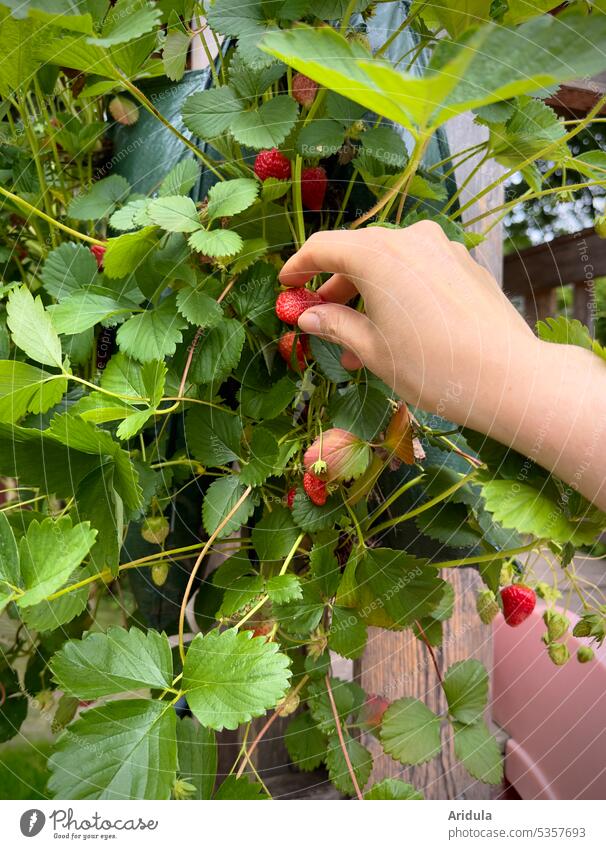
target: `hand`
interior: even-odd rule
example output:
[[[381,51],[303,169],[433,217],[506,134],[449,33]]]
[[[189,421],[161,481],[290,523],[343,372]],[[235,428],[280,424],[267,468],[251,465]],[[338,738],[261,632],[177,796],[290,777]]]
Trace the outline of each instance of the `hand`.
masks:
[[[333,276],[318,290],[327,303],[304,312],[299,321],[300,329],[340,344],[344,349],[343,366],[353,369],[365,365],[409,403],[486,432],[507,385],[522,378],[539,342],[488,272],[476,263],[463,245],[449,241],[440,226],[428,220],[401,230],[373,227],[364,230],[315,233],[283,267],[280,280],[287,286],[302,286],[319,272],[332,272]],[[359,292],[363,297],[365,313],[344,305]]]

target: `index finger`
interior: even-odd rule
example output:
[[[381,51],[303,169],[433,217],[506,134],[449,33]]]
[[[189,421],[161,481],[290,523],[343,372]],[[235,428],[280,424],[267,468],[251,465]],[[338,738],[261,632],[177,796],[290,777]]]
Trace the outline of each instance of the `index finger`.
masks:
[[[369,264],[369,245],[364,231],[355,231],[340,230],[314,233],[304,244],[297,253],[287,260],[279,275],[282,285],[300,287],[316,275],[322,273],[337,273],[345,275],[359,288],[361,273]]]

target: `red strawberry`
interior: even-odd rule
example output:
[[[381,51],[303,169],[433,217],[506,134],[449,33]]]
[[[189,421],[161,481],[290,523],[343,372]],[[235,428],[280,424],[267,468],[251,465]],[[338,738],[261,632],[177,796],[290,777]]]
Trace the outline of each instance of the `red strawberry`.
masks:
[[[299,318],[309,307],[314,306],[322,302],[320,296],[316,293],[310,290],[303,288],[290,288],[280,293],[277,298],[275,310],[279,319],[288,324],[296,325]]]
[[[383,715],[391,703],[384,697],[379,695],[369,694],[360,712],[360,720],[367,728],[378,728],[383,720]]]
[[[273,627],[273,623],[269,621],[265,621],[257,624],[251,628],[253,634],[253,638],[261,636],[265,636],[269,635]]]
[[[296,73],[293,78],[292,83],[292,95],[294,99],[304,106],[308,108],[313,104],[318,90],[318,84],[308,77],[300,73]]]
[[[327,175],[325,170],[322,166],[303,168],[301,179],[302,203],[308,209],[314,211],[318,211],[322,209],[327,187]]]
[[[326,483],[311,472],[305,472],[303,479],[303,486],[305,491],[313,503],[319,506],[323,506],[327,502],[328,495],[326,487]]]
[[[95,245],[90,246],[90,251],[93,255],[97,263],[99,271],[103,271],[103,265],[104,257],[106,250],[106,246],[102,245]]]
[[[254,171],[261,181],[264,181],[271,177],[281,180],[286,180],[290,178],[291,174],[291,165],[290,160],[274,147],[273,149],[261,151],[257,156],[254,163]]]
[[[534,609],[536,602],[536,596],[534,590],[527,586],[522,584],[514,584],[501,589],[501,597],[503,604],[503,612],[506,623],[513,627],[517,626],[527,619]]]
[[[286,501],[288,508],[292,510],[296,493],[296,488],[292,487],[288,492],[286,497]]]
[[[292,355],[296,337],[296,360],[299,370],[302,371],[306,368],[306,359],[309,359],[310,353],[310,349],[308,337],[304,334],[299,334],[297,339],[295,331],[289,331],[282,336],[278,342],[278,350],[282,358],[287,362],[290,367],[293,367]]]

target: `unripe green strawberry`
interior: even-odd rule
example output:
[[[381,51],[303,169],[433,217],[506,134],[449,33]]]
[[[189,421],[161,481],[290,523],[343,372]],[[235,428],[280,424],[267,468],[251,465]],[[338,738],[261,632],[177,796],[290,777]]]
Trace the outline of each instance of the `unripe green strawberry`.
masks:
[[[168,520],[163,515],[147,517],[143,522],[141,532],[143,538],[150,543],[160,545],[164,542],[168,535],[170,530]]]
[[[187,780],[182,778],[176,778],[174,781],[172,790],[173,796],[175,800],[184,800],[191,799],[197,791],[197,788]]]
[[[168,575],[169,565],[167,561],[162,561],[153,565],[151,569],[151,575],[153,583],[160,588],[165,583]]]
[[[602,215],[597,217],[594,223],[594,228],[597,235],[601,238],[606,238],[606,215]]]
[[[570,623],[567,617],[557,612],[548,610],[543,615],[543,619],[547,627],[550,642],[554,642],[564,636],[570,627]]]
[[[562,643],[551,643],[548,648],[549,657],[556,666],[562,666],[569,660],[570,654],[566,645]]]
[[[494,594],[491,590],[486,589],[479,592],[476,599],[476,609],[480,619],[483,623],[487,625],[491,623],[500,610]]]
[[[594,651],[588,646],[580,646],[577,651],[577,658],[578,662],[583,663],[591,662],[594,658]]]

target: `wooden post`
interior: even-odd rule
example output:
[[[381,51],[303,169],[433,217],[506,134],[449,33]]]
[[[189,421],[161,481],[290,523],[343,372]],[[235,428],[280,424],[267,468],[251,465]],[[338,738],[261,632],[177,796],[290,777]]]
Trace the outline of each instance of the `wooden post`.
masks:
[[[437,676],[426,648],[410,632],[394,633],[372,628],[364,656],[357,666],[357,673],[361,684],[367,692],[384,695],[391,701],[404,696],[412,696],[424,700],[431,709],[443,713],[445,704]],[[372,751],[376,759],[372,780],[388,777],[401,777],[423,791],[429,799],[485,799],[494,797],[494,791],[490,786],[474,781],[454,758],[452,741],[445,735],[441,757],[417,767],[404,768],[382,752],[380,745],[371,735],[364,735],[363,741]],[[444,644],[436,655],[442,673],[454,662],[470,656],[477,658],[490,669],[492,658],[491,629],[480,622],[475,609],[475,593],[483,583],[474,569],[456,569],[443,576],[453,584],[457,601],[453,617],[444,626]],[[491,230],[487,239],[475,252],[475,258],[502,282],[502,229],[499,223]],[[453,152],[481,141],[485,136],[485,130],[474,123],[471,116],[465,115],[452,121],[448,126],[449,144]],[[472,176],[462,195],[462,204],[499,176],[499,165],[489,163]],[[503,189],[498,188],[487,195],[466,214],[471,218],[502,203]],[[458,185],[467,178],[477,161],[469,160],[457,174]],[[490,219],[483,219],[477,230],[482,231],[488,226]]]

